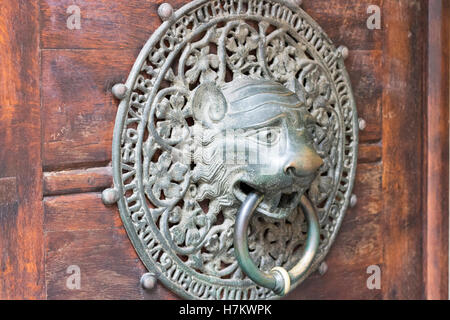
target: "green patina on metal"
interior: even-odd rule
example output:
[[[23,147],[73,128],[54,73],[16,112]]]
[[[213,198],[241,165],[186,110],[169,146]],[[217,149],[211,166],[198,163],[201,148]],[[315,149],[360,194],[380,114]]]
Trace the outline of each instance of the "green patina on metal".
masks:
[[[103,194],[106,203],[118,202],[120,213],[129,237],[145,266],[170,289],[183,297],[191,299],[274,299],[301,283],[322,262],[335,238],[350,200],[355,176],[358,141],[358,117],[350,83],[343,60],[344,49],[335,47],[319,26],[292,1],[274,0],[196,0],[174,12],[167,4],[159,10],[164,22],[144,46],[125,85],[116,85],[113,92],[121,100],[114,129],[113,150],[114,188]]]
[[[281,267],[275,267],[269,272],[262,272],[255,264],[249,253],[247,233],[252,216],[263,199],[263,195],[252,192],[247,197],[238,212],[234,229],[234,249],[239,265],[242,269],[256,284],[272,290],[281,297],[290,292],[291,283],[295,283],[304,275],[308,272],[319,247],[320,235],[320,228],[317,215],[313,206],[306,196],[302,196],[300,202],[300,206],[306,218],[307,224],[307,238],[305,242],[302,258],[292,269],[288,271]]]

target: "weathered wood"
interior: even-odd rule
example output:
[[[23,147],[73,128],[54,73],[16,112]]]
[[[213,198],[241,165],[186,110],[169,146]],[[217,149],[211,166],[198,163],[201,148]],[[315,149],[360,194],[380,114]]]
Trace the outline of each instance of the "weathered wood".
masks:
[[[0,177],[3,185],[0,206],[0,299],[40,299],[45,298],[43,239],[42,180],[40,129],[40,96],[39,25],[39,7],[37,1],[15,0],[2,0],[0,7],[0,154]]]
[[[358,165],[357,173],[355,182],[354,193],[357,197],[357,203],[355,207],[350,209],[346,215],[346,219],[355,219],[365,215],[377,215],[383,210],[382,205],[382,191],[381,187],[382,183],[382,171],[383,167],[381,163],[375,163],[373,164],[362,164]],[[381,243],[379,247],[383,247]]]
[[[15,177],[8,177],[6,178],[0,178],[0,204],[6,204],[13,203],[18,201],[17,190],[17,178]]]
[[[112,186],[112,167],[100,167],[102,168],[79,169],[70,171],[48,172],[44,173],[44,196],[80,193],[89,192],[102,191],[102,190]]]
[[[383,0],[330,0],[326,1],[303,1],[302,8],[318,22],[336,45],[345,45],[351,50],[374,50],[381,49],[382,45],[383,32],[380,30],[371,30],[367,28],[366,22],[370,14],[367,13],[367,8],[371,5],[376,5],[382,8]]]
[[[381,200],[382,196],[381,192],[382,180],[381,182],[382,164],[359,164],[358,172],[354,190],[358,200],[356,207],[348,211],[344,220],[338,236],[326,259],[328,270],[324,277],[316,273],[302,284],[287,298],[294,299],[382,299],[383,290],[370,290],[367,286],[367,279],[371,275],[367,273],[367,267],[374,265],[379,266],[383,273],[383,243],[385,238],[383,234],[383,224]]]
[[[159,284],[155,289],[149,292],[144,292],[139,283],[141,275],[147,271],[138,258],[122,226],[117,207],[104,207],[99,193],[87,193],[87,194],[53,197],[45,199],[45,228],[46,258],[46,280],[49,299],[154,299],[161,298],[173,300],[174,296]],[[71,290],[65,285],[68,278],[67,268],[73,265],[79,266],[81,273],[81,290]]]
[[[422,260],[423,216],[422,212],[423,162],[422,152],[424,132],[422,122],[424,113],[423,104],[423,63],[425,55],[423,43],[426,12],[425,8],[419,1],[401,0],[390,0],[383,3],[383,16],[385,35],[384,45],[383,110],[383,213],[385,225],[383,229],[384,239],[384,271],[382,275],[383,299],[424,299],[423,273]]]
[[[381,143],[377,143],[379,144],[360,144],[358,152],[358,162],[359,164],[364,163],[371,163],[381,161],[382,157],[382,147]]]
[[[86,193],[88,194],[69,195],[45,198],[44,202],[45,222],[44,227],[46,231],[70,231],[91,230],[113,228],[120,228],[122,225],[119,215],[118,210],[116,206],[106,206],[101,202],[101,193]]]
[[[427,87],[428,96],[427,103],[427,115],[426,126],[427,130],[425,150],[426,170],[426,213],[426,231],[424,247],[426,251],[425,262],[425,294],[427,299],[448,299],[448,288],[449,244],[448,240],[449,232],[449,221],[448,217],[449,207],[449,102],[449,66],[450,42],[449,38],[450,24],[450,2],[445,0],[428,0],[428,44]]]
[[[92,49],[96,48],[107,49],[130,48],[141,48],[154,30],[158,27],[161,21],[157,14],[158,5],[167,1],[159,0],[146,1],[138,0],[118,1],[104,0],[79,0],[75,3],[71,0],[41,0],[41,18],[42,24],[41,39],[43,48],[63,48]],[[70,30],[67,26],[67,21],[71,14],[66,9],[75,4],[80,8],[81,18],[81,29]],[[169,2],[176,8],[186,3],[186,0],[173,0]]]
[[[105,166],[110,162],[113,127],[118,104],[111,94],[111,89],[114,84],[125,81],[137,54],[136,50],[47,50],[43,50],[42,55],[42,77],[43,81],[42,94],[42,106],[45,116],[43,120],[44,132],[44,151],[43,158],[45,171],[71,168]]]
[[[363,143],[377,142],[381,141],[382,135],[382,95],[383,89],[382,54],[380,50],[367,51],[363,50],[350,50],[350,55],[346,63],[353,89],[359,117],[365,120],[367,125],[365,129],[360,131],[360,142]]]
[[[124,299],[142,299],[142,295],[139,289],[139,279],[144,270],[127,238],[124,229],[110,229],[58,232],[47,232],[45,237],[46,241],[46,278],[48,299],[116,299],[120,297]],[[79,290],[71,290],[65,285],[69,276],[67,269],[71,265],[80,267],[81,286]]]
[[[357,221],[352,221],[348,219],[344,219],[344,224],[336,240],[325,261],[328,267],[326,274],[322,276],[317,272],[308,279],[295,290],[287,299],[316,300],[367,300],[382,299],[383,291],[375,289],[371,290],[367,287],[367,281],[370,275],[367,272],[367,268],[372,265],[379,266],[383,275],[384,270],[382,253],[383,251],[379,244],[383,242],[383,232],[382,221],[379,211],[378,215],[360,217]]]
[[[74,2],[70,0],[41,0],[42,42],[42,48],[91,48],[115,49],[120,48],[140,48],[145,43],[149,36],[157,27],[160,22],[157,12],[158,6],[165,1],[161,0],[147,1],[136,0],[124,1],[96,0],[80,0],[76,2],[81,12],[81,30],[71,30],[67,28],[67,20],[70,15],[66,11]],[[335,43],[346,45],[353,50],[358,49],[369,50],[381,48],[382,31],[374,32],[366,27],[366,19],[368,18],[367,7],[371,5],[381,6],[383,0],[366,0],[362,1],[350,0],[328,0],[326,6],[320,1],[305,1],[302,6],[308,14],[317,20]],[[184,0],[173,0],[169,3],[177,9],[188,2]]]
[[[366,129],[360,132],[360,142],[377,142],[381,140],[381,124],[383,77],[382,60],[383,30],[370,30],[366,23],[371,14],[367,13],[368,7],[373,5],[382,7],[383,0],[369,0],[360,1],[348,0],[339,0],[337,1],[327,1],[326,5],[321,1],[303,1],[302,8],[316,20],[337,46],[344,45],[348,47],[350,54],[346,64],[351,80],[360,117],[366,121],[367,125]]]

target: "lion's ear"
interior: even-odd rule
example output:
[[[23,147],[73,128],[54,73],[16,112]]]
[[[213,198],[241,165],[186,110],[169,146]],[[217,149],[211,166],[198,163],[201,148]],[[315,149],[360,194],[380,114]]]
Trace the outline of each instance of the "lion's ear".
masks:
[[[291,91],[291,92],[298,93],[300,90],[300,85],[297,79],[294,78],[285,83],[285,87]]]
[[[294,78],[287,82],[285,85],[290,91],[295,93],[297,95],[301,102],[303,102],[305,105],[306,103],[306,98],[305,100],[306,94],[305,89],[301,86],[299,80],[298,80]]]
[[[222,91],[212,82],[203,84],[196,90],[192,103],[193,112],[195,120],[200,121],[206,124],[212,123],[216,123],[224,119],[227,112],[227,103]]]

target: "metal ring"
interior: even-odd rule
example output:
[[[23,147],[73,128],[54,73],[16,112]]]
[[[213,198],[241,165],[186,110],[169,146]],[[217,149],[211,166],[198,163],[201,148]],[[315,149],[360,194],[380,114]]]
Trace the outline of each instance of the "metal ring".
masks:
[[[284,285],[283,288],[283,292],[280,294],[284,296],[285,295],[290,291],[291,285],[291,281],[290,276],[288,272],[285,268],[279,267],[274,267],[271,271],[271,273],[276,275],[277,274],[282,277]]]
[[[309,270],[319,246],[320,236],[320,229],[317,215],[313,206],[306,196],[302,196],[300,205],[305,215],[308,227],[306,243],[303,255],[299,262],[289,271],[279,267],[272,269],[271,273],[262,272],[251,259],[248,248],[248,227],[252,216],[256,209],[263,199],[263,195],[256,193],[250,193],[242,204],[237,214],[234,233],[234,249],[237,260],[241,268],[246,275],[258,285],[273,290],[277,295],[284,296],[289,292],[291,283],[295,283]],[[286,273],[289,277],[289,281],[287,280]]]

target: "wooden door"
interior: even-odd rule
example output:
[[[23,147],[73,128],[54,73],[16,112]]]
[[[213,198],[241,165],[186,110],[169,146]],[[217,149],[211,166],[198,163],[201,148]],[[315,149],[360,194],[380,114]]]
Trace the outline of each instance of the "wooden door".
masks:
[[[111,186],[111,148],[113,128],[118,102],[110,95],[114,83],[124,82],[141,48],[160,22],[156,12],[161,0],[2,0],[0,7],[0,222],[0,299],[174,299],[178,298],[159,284],[152,292],[144,292],[139,284],[140,276],[146,272],[125,232],[116,207],[107,207],[100,201],[101,191]],[[289,299],[444,299],[448,297],[448,42],[449,0],[303,0],[303,8],[319,23],[334,42],[351,49],[347,63],[360,116],[368,124],[361,133],[360,154],[354,192],[358,200],[356,206],[348,211],[337,239],[326,260],[328,270],[324,275],[315,274],[292,293]],[[369,266],[378,266],[381,271],[381,289],[367,287]],[[70,289],[65,283],[73,270],[69,266],[78,266],[81,276],[81,289]],[[381,28],[369,29],[366,20],[380,8]],[[68,20],[75,12],[79,7],[80,29]],[[189,0],[170,0],[177,9]]]

